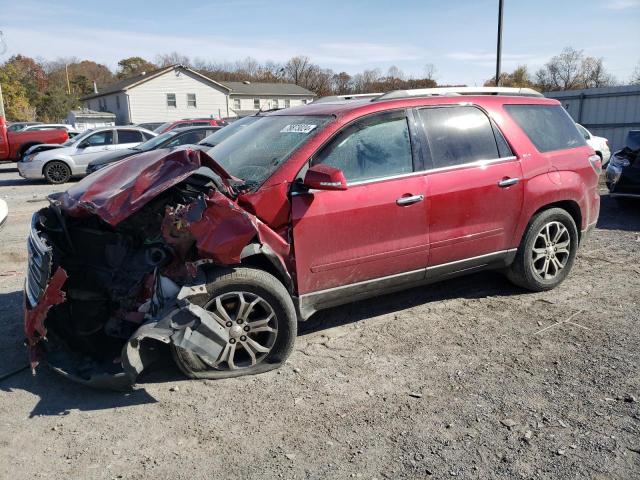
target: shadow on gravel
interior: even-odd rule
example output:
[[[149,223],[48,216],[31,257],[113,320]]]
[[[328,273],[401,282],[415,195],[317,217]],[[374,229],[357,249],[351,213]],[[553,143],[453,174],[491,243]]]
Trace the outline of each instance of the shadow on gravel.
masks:
[[[617,199],[609,197],[606,193],[601,196],[601,208],[597,228],[607,230],[640,231],[640,199]]]
[[[25,179],[21,178],[14,179],[0,180],[0,187],[13,186],[39,185],[46,185],[46,182],[43,180]]]
[[[432,302],[459,298],[472,299],[518,295],[528,293],[512,284],[503,276],[496,271],[487,271],[432,284],[345,305],[316,313],[307,321],[300,324],[299,331],[300,336],[335,327],[368,319],[368,318],[400,311]]]

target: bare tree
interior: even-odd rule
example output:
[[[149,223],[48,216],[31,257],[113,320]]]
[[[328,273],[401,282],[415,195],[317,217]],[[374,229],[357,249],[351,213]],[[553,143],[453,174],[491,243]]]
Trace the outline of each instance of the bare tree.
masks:
[[[191,67],[191,61],[189,57],[174,51],[170,53],[156,56],[155,63],[161,67],[164,67],[172,65],[182,65],[187,67]]]
[[[552,90],[566,90],[606,86],[614,83],[614,78],[605,71],[601,58],[585,56],[582,50],[577,50],[570,47],[565,47],[559,55],[552,57],[550,61],[542,68],[536,72],[536,82],[540,89],[547,91]]]
[[[632,75],[630,80],[630,84],[635,85],[640,85],[640,62],[639,60]]]
[[[346,94],[351,93],[352,87],[352,77],[347,73],[343,71],[337,74],[334,74],[332,78],[332,89],[334,93],[339,94]]]
[[[433,63],[426,63],[424,67],[424,79],[427,80],[433,81],[435,82],[437,70]]]

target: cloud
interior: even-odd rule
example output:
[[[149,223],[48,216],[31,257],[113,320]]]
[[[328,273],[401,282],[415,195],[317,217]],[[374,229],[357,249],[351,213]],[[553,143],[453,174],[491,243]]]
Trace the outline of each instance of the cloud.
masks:
[[[622,10],[632,8],[636,8],[640,7],[640,0],[613,0],[609,1],[605,4],[605,8],[612,10]]]

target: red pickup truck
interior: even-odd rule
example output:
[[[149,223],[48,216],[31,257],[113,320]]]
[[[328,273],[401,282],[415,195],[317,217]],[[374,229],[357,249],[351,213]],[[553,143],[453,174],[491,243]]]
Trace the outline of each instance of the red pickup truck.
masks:
[[[47,143],[50,144],[61,144],[68,140],[68,134],[66,130],[44,130],[8,132],[4,116],[0,115],[0,161],[11,160],[15,161],[19,160],[27,149],[34,145]]]

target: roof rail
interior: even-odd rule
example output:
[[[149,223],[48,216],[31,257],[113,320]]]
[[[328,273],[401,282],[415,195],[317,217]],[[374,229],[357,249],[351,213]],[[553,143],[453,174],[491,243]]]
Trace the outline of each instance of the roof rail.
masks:
[[[428,96],[444,96],[467,95],[495,95],[516,96],[543,97],[543,95],[535,90],[530,88],[506,87],[438,87],[434,88],[413,89],[403,90],[396,90],[376,97],[371,101],[378,101],[404,98]]]
[[[333,95],[329,96],[321,97],[313,101],[312,103],[324,103],[338,101],[360,100],[367,99],[374,99],[384,94],[381,93],[366,93],[362,94],[355,94]]]

